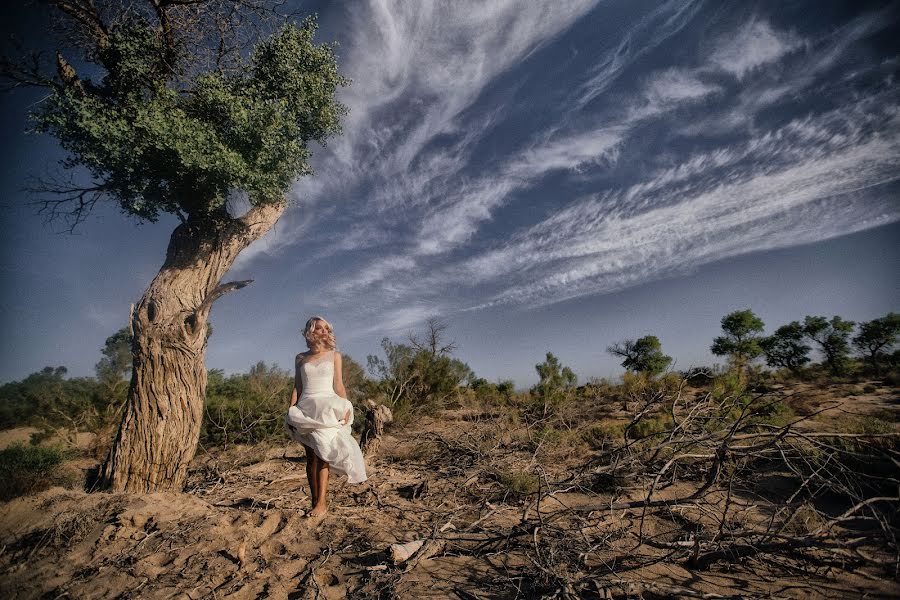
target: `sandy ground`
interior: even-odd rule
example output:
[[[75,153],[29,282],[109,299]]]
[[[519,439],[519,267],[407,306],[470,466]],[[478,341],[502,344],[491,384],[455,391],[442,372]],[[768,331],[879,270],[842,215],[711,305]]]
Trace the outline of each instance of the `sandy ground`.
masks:
[[[516,447],[508,431],[493,437],[476,433],[499,428],[490,417],[471,410],[457,410],[421,420],[415,428],[387,435],[377,456],[368,458],[370,480],[354,487],[337,478],[332,481],[330,513],[318,519],[304,516],[310,502],[300,446],[244,447],[196,456],[185,493],[124,494],[92,493],[57,487],[0,506],[0,598],[237,598],[529,598],[538,581],[549,577],[525,550],[542,543],[539,525],[522,537],[501,539],[526,519],[535,525],[556,511],[610,500],[601,492],[563,491],[545,499],[528,513],[525,500],[498,481],[498,469],[525,469],[540,457]],[[898,582],[880,571],[845,570],[833,562],[816,568],[746,559],[700,571],[688,569],[682,561],[665,561],[665,552],[634,543],[640,511],[628,510],[573,521],[573,536],[580,530],[608,540],[578,564],[558,568],[598,573],[594,587],[571,598],[682,597],[678,589],[719,595],[707,597],[891,598],[900,596]],[[387,554],[390,544],[446,535],[453,539],[439,555],[410,564],[393,565]],[[896,409],[897,391],[881,391],[867,400],[840,395],[841,411],[871,405],[871,413]],[[578,467],[580,456],[552,461],[557,476]],[[672,540],[680,539],[672,522],[648,522],[645,526],[656,532],[672,527]],[[4,432],[3,441],[22,438],[23,431]],[[454,441],[452,460],[448,460],[446,441]],[[665,493],[678,495],[684,492],[675,486]],[[495,446],[476,447],[495,438]],[[704,518],[685,514],[678,519]],[[812,395],[812,388],[795,390]]]

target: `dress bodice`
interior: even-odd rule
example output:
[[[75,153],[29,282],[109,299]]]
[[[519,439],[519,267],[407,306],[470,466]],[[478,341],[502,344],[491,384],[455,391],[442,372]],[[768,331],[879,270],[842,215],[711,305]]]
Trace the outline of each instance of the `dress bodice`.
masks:
[[[334,376],[334,351],[329,351],[322,357],[314,361],[301,362],[300,369],[303,396],[330,394],[334,394],[333,384]]]
[[[296,404],[291,406],[285,416],[285,430],[291,438],[310,449],[337,473],[348,476],[348,483],[357,483],[367,480],[365,461],[358,444],[351,435],[354,412],[352,402],[334,392],[334,351],[330,351],[312,361],[299,363],[298,367],[302,388],[302,392]]]

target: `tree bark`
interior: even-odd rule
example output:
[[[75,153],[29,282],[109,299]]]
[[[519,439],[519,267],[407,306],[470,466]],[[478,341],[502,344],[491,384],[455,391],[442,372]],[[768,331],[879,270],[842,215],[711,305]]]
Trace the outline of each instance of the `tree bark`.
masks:
[[[111,491],[140,492],[182,489],[189,464],[195,454],[202,421],[208,374],[204,364],[207,335],[207,318],[213,302],[224,293],[248,285],[249,281],[218,284],[241,251],[268,231],[286,207],[283,203],[255,206],[239,219],[189,219],[173,230],[164,264],[134,309],[131,322],[133,333],[133,370],[126,406],[113,444],[100,472],[100,487]]]

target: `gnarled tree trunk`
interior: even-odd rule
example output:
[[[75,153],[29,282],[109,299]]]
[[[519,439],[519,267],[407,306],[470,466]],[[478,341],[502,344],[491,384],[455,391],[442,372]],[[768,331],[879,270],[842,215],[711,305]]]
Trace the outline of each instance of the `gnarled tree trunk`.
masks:
[[[241,218],[216,221],[190,219],[176,228],[170,239],[165,263],[133,311],[133,373],[123,417],[108,456],[100,471],[100,487],[113,491],[141,492],[182,489],[187,468],[195,453],[202,421],[207,380],[204,361],[207,335],[207,318],[213,302],[223,294],[246,285],[249,281],[218,284],[239,253],[271,228],[285,209],[283,203],[254,207]]]

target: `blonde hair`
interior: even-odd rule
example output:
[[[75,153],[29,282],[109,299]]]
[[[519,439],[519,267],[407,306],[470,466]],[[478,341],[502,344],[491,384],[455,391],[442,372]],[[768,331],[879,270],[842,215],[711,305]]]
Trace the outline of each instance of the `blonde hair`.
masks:
[[[332,325],[322,317],[318,316],[314,316],[307,321],[303,333],[307,346],[311,349],[315,346],[323,346],[331,350],[336,349],[336,343]]]

